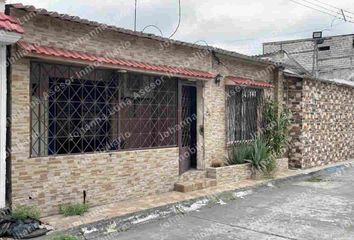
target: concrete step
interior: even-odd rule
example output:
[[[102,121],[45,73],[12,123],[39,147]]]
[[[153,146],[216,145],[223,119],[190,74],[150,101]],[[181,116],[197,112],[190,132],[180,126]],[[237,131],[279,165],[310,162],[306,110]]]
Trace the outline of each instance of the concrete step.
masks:
[[[217,184],[217,183],[216,179],[204,178],[202,179],[200,179],[192,181],[185,181],[177,182],[175,185],[175,191],[181,192],[184,193],[200,190],[207,188],[216,186]]]

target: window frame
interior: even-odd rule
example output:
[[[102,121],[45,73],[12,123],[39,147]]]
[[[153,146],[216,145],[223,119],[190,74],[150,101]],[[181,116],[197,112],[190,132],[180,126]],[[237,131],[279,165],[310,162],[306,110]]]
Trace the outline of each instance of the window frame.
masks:
[[[265,96],[265,89],[260,87],[252,87],[237,85],[225,85],[226,97],[225,105],[226,123],[226,146],[230,146],[245,143],[249,143],[253,141],[253,138],[247,139],[236,140],[236,128],[234,131],[233,138],[235,139],[230,139],[230,130],[231,132],[230,125],[230,114],[231,114],[229,105],[230,97],[234,97],[237,94],[241,94],[241,98],[243,98],[243,91],[248,90],[248,91],[253,90],[257,91],[260,95],[256,96],[257,105],[255,110],[257,114],[256,125],[256,131],[249,134],[258,134],[261,130],[263,126],[263,111]],[[243,120],[241,121],[245,121],[246,115]],[[241,100],[241,108],[243,103]],[[236,119],[235,115],[232,119]],[[240,135],[242,137],[242,129]],[[234,91],[232,95],[231,91]]]
[[[156,149],[163,149],[174,148],[178,147],[178,131],[174,132],[174,136],[171,137],[174,138],[174,144],[162,146],[140,147],[112,150],[96,150],[88,152],[68,153],[59,154],[55,153],[50,155],[48,150],[49,144],[49,126],[45,129],[47,137],[47,152],[44,156],[40,150],[38,154],[34,153],[33,148],[34,147],[33,142],[34,138],[33,137],[34,132],[32,128],[33,128],[33,99],[34,95],[32,90],[33,88],[32,83],[32,64],[43,64],[54,65],[71,68],[77,68],[81,70],[85,69],[88,65],[73,64],[67,63],[60,63],[42,60],[31,60],[30,63],[29,91],[30,98],[29,96],[30,105],[29,109],[30,113],[29,129],[30,131],[29,152],[30,158],[41,158],[71,156],[76,156],[94,154],[108,154],[120,152],[139,151],[149,150]],[[174,81],[175,89],[174,87],[175,101],[173,106],[175,112],[174,119],[175,123],[172,127],[178,124],[178,96],[178,82],[183,79],[162,75],[153,74],[138,72],[130,71],[125,74],[132,74],[144,76],[148,76],[155,79],[162,79],[165,81]],[[46,92],[50,92],[49,87],[49,79],[43,84],[39,84],[40,90]],[[102,71],[119,71],[119,69],[98,68],[94,68],[93,72],[97,70]],[[121,136],[120,129],[121,122],[120,115],[120,111],[118,111],[118,136]],[[122,103],[121,102],[121,97],[123,91],[119,90],[119,100],[118,104]],[[42,95],[38,102],[42,101]],[[43,79],[39,78],[38,83]],[[49,99],[47,99],[47,104],[49,104]],[[162,131],[158,133],[166,133]],[[121,82],[117,85],[123,84]],[[42,88],[44,84],[46,87]],[[110,132],[111,138],[113,136]]]

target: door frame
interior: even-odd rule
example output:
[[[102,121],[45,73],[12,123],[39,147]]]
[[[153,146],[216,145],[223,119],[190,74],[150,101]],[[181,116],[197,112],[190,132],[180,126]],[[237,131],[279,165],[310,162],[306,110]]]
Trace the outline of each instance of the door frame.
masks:
[[[193,82],[185,80],[178,80],[178,123],[176,124],[180,125],[182,121],[182,89],[184,86],[188,86],[195,87],[196,94],[195,98],[196,106],[196,111],[198,114],[198,100],[197,102],[198,94],[198,89],[197,82]],[[178,136],[179,158],[178,156],[179,170],[179,174],[181,175],[186,172],[181,167],[181,156],[183,152],[183,146],[182,131],[183,131],[182,127],[179,127]],[[196,147],[198,150],[198,115],[197,113],[196,126]],[[196,170],[198,167],[198,158],[197,149],[196,152]]]

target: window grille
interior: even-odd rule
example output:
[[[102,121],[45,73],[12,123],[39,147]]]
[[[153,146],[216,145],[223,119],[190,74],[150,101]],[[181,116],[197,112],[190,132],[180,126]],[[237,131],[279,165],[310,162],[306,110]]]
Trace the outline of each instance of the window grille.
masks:
[[[246,88],[242,88],[238,86],[227,86],[227,107],[226,105],[227,112],[227,139],[229,144],[240,142],[244,142],[252,140],[257,133],[261,125],[262,121],[261,116],[263,100],[263,89]]]
[[[32,143],[31,156],[41,156],[85,153],[107,151],[114,151],[126,149],[139,149],[159,147],[177,146],[177,140],[176,131],[172,131],[177,121],[177,80],[130,73],[118,73],[113,70],[108,70],[52,64],[37,62],[31,62],[31,90],[32,96],[31,113]]]

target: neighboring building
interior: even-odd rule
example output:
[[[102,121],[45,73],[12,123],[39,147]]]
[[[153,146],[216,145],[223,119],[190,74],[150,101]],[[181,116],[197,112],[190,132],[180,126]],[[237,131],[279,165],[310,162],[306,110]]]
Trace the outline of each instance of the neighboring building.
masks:
[[[310,73],[295,60],[293,55],[289,54],[283,50],[263,55],[261,59],[276,61],[284,67],[280,72],[283,86],[284,106],[293,113],[293,121],[290,131],[290,141],[288,153],[289,163],[290,167],[299,168],[306,168],[333,163],[346,160],[350,160],[354,158],[354,82],[346,80],[332,80],[312,77]]]
[[[278,66],[270,62],[211,47],[196,45],[123,29],[19,4],[9,4],[6,9],[6,14],[19,19],[25,32],[19,43],[8,49],[8,151],[8,201],[14,205],[39,205],[45,215],[57,213],[59,203],[85,201],[93,206],[174,190],[175,183],[184,181],[205,180],[206,176],[205,170],[213,160],[224,160],[228,144],[248,140],[260,129],[260,107],[265,97],[272,97],[281,102],[282,95],[278,93]]]
[[[317,40],[311,39],[304,39],[284,41],[263,43],[263,53],[265,54],[277,52],[281,50],[286,51],[288,55],[294,59],[299,63],[309,72],[314,76],[325,79],[341,79],[354,81],[354,34],[347,35],[324,37],[317,45]]]

